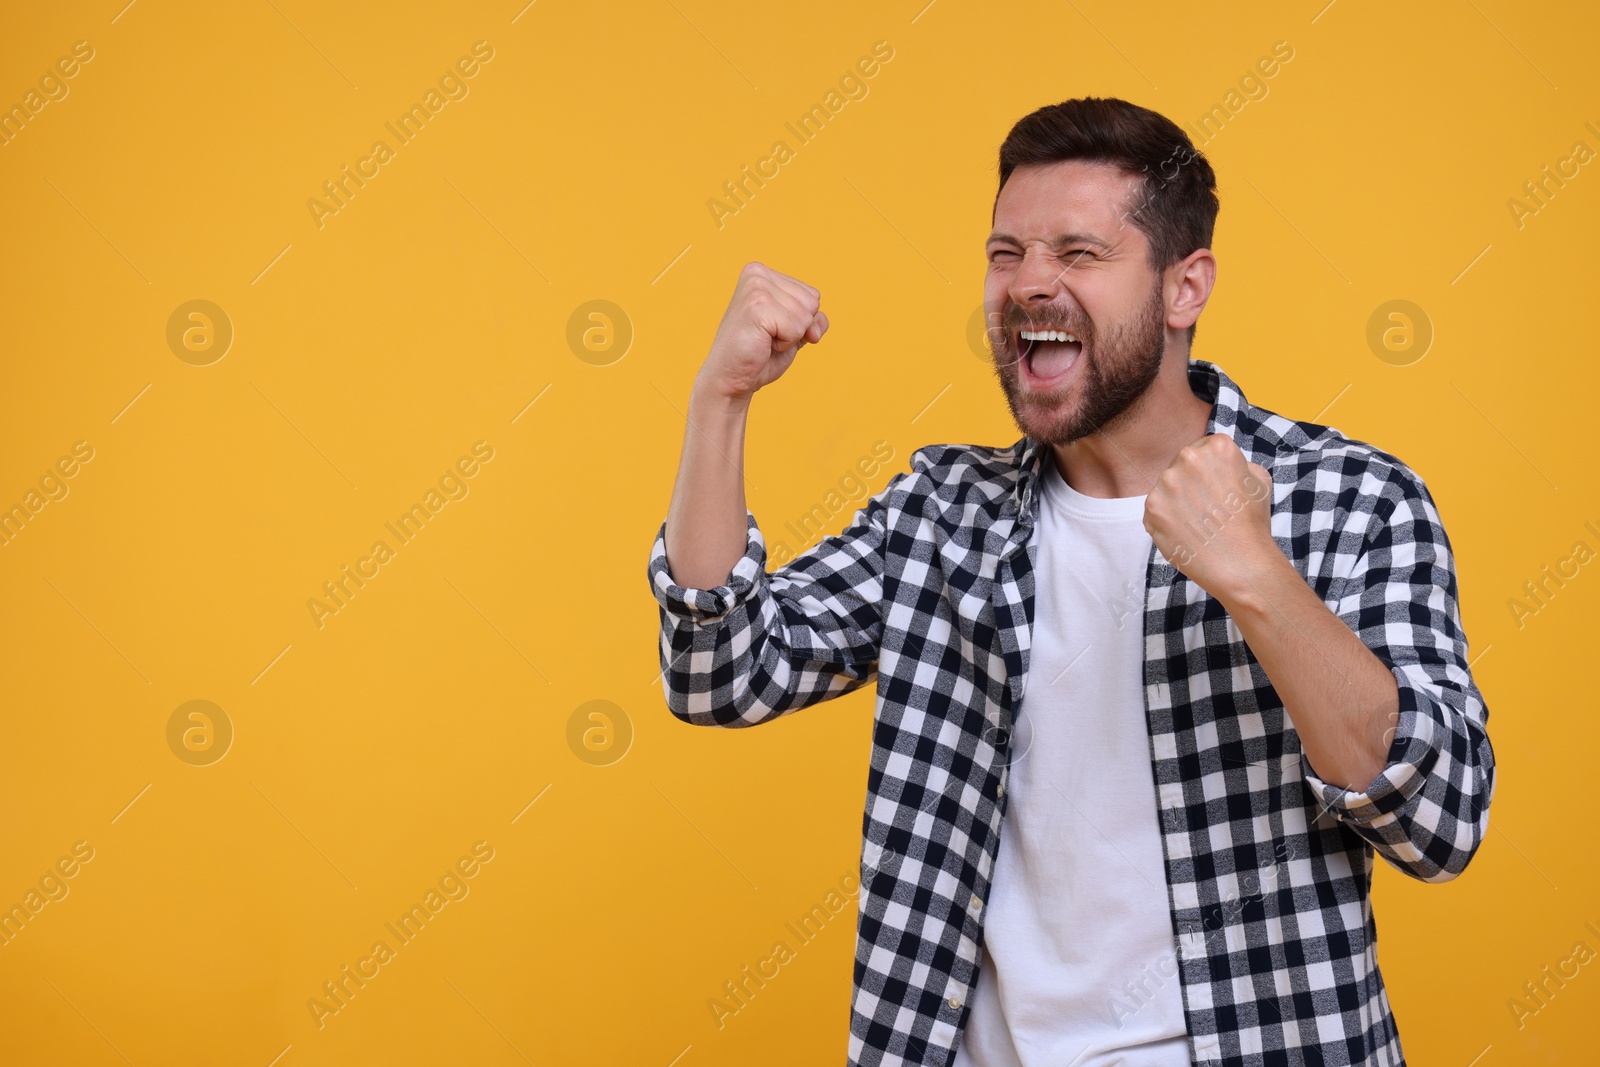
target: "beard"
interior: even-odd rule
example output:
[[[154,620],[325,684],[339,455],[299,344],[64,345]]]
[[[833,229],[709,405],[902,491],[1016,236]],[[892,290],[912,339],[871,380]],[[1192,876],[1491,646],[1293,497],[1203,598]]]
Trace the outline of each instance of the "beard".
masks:
[[[1116,324],[1101,337],[1087,315],[1063,318],[1053,309],[1031,317],[1009,300],[1002,315],[1004,342],[996,350],[994,328],[988,332],[995,371],[1016,424],[1024,435],[1049,445],[1063,446],[1111,427],[1132,414],[1160,371],[1165,348],[1165,315],[1160,277],[1147,302],[1127,320]],[[1053,390],[1035,391],[1024,384],[1020,362],[1033,343],[1019,339],[1018,326],[1069,331],[1083,346],[1069,379]]]

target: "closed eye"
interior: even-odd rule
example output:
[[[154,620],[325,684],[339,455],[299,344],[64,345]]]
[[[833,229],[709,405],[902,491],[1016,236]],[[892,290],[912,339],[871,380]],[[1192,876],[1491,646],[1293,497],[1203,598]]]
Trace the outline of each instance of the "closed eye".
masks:
[[[1075,262],[1082,257],[1095,255],[1092,250],[1084,248],[1066,250],[1060,254],[1060,258]],[[997,249],[990,254],[990,262],[1019,258],[1019,253],[1013,250],[1005,249]]]

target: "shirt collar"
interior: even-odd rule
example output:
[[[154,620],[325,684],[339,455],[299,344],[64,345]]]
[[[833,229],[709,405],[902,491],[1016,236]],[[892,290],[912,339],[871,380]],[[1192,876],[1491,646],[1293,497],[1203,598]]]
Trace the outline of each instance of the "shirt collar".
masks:
[[[1187,365],[1188,383],[1196,396],[1213,404],[1205,433],[1228,433],[1249,459],[1255,462],[1264,462],[1260,455],[1264,451],[1269,455],[1274,451],[1269,443],[1264,444],[1245,424],[1259,425],[1259,421],[1252,417],[1240,420],[1251,408],[1240,387],[1217,365],[1208,361],[1190,358]],[[1014,447],[1018,453],[1019,474],[1012,490],[1011,502],[1023,525],[1031,525],[1033,520],[1033,498],[1050,452],[1049,445],[1030,437],[1024,437]]]

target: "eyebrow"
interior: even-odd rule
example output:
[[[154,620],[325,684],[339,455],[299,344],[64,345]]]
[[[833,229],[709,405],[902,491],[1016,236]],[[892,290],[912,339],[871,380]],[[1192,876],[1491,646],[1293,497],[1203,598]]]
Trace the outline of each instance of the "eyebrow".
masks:
[[[1060,247],[1070,244],[1087,244],[1102,249],[1109,249],[1111,245],[1094,234],[1072,232],[1059,234],[1051,241],[1052,247]],[[998,243],[1008,243],[1020,247],[1022,242],[1010,234],[996,232],[991,235],[985,243],[985,247]]]

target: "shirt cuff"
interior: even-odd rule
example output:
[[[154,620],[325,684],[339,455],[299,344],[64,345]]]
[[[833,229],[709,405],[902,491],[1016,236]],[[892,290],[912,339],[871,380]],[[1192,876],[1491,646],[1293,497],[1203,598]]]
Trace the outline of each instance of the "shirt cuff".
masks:
[[[670,614],[698,621],[717,618],[727,613],[749,596],[757,580],[766,572],[766,552],[764,540],[753,514],[747,510],[747,539],[744,553],[733,566],[727,580],[721,585],[708,589],[682,586],[672,579],[666,555],[666,521],[662,522],[652,547],[648,569],[652,590],[660,606]]]
[[[1324,808],[1358,824],[1370,825],[1385,822],[1422,790],[1439,756],[1438,742],[1447,729],[1442,719],[1442,712],[1435,698],[1415,683],[1402,668],[1391,665],[1390,669],[1398,684],[1399,712],[1384,768],[1363,791],[1357,791],[1328,784],[1314,774],[1308,759],[1302,750],[1302,770],[1307,786],[1319,797]]]

